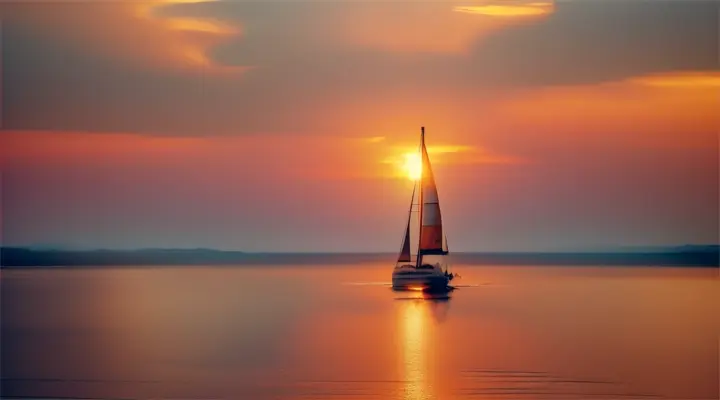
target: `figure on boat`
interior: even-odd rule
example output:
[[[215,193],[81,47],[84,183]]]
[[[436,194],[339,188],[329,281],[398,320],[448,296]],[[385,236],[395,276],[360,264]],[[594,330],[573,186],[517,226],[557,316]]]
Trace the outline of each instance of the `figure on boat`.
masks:
[[[395,289],[447,290],[449,282],[458,275],[449,272],[447,239],[444,234],[438,193],[425,143],[424,126],[421,130],[420,159],[422,164],[420,177],[415,183],[406,227],[400,253],[392,275],[392,284]]]

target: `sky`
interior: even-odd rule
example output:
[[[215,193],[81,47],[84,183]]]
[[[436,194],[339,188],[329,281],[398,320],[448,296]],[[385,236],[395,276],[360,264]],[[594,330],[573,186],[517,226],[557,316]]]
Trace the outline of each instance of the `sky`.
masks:
[[[420,127],[424,125],[440,197],[444,225],[451,251],[550,251],[718,242],[720,91],[718,1],[708,0],[546,0],[390,1],[348,0],[222,1],[141,0],[112,1],[0,2],[1,94],[0,141],[2,245],[59,245],[80,248],[200,247],[254,251],[399,251],[413,184],[404,165],[407,155],[417,149]]]

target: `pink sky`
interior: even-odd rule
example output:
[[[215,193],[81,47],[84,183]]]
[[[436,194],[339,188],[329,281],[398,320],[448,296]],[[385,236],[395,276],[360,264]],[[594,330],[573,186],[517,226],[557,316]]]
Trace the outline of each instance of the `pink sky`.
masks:
[[[9,245],[50,243],[86,247],[200,247],[276,251],[398,251],[411,188],[402,164],[405,154],[416,149],[420,127],[425,125],[451,250],[573,250],[612,246],[718,243],[718,144],[720,75],[717,71],[717,21],[707,17],[713,2],[670,1],[655,5],[631,0],[611,2],[476,1],[473,5],[442,3],[291,3],[199,2],[170,5],[159,2],[3,4],[3,129],[1,139],[3,243]]]

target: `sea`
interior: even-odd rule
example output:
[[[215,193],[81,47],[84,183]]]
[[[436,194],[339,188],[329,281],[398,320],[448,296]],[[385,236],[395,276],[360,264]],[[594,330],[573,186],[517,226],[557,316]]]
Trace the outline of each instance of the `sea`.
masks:
[[[720,387],[720,292],[718,268],[631,266],[478,265],[467,261],[453,266],[457,289],[445,296],[392,291],[389,284],[393,260],[336,258],[333,262],[293,264],[291,258],[282,263],[209,266],[129,266],[22,268],[0,270],[0,395],[8,399],[128,399],[353,400],[632,399],[718,399]]]

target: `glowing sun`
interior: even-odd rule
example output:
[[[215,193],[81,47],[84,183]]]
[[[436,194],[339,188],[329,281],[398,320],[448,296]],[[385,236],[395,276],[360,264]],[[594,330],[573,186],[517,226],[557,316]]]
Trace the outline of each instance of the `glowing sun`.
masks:
[[[403,169],[409,179],[414,181],[419,180],[422,174],[422,164],[420,156],[418,153],[405,153],[404,156],[404,162],[402,166]]]

